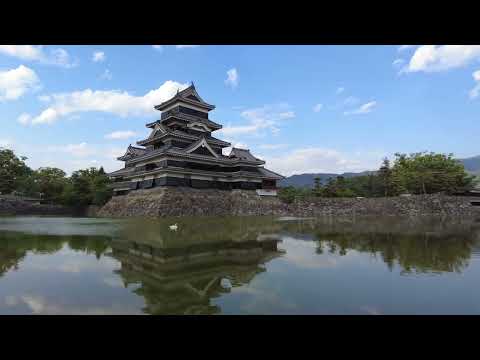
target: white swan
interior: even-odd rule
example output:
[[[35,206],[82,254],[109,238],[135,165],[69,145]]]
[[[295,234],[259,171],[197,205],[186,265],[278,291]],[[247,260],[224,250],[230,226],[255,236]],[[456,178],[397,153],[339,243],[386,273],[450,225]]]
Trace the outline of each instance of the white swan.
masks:
[[[170,224],[169,229],[173,231],[177,231],[178,227],[178,225],[176,224],[172,225],[171,226]]]

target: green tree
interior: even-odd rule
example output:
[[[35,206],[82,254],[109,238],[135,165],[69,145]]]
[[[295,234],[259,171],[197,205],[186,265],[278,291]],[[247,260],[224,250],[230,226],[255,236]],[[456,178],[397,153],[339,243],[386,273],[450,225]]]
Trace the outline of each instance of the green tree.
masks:
[[[380,168],[378,172],[378,176],[381,182],[381,186],[383,191],[383,195],[386,197],[392,194],[392,172],[388,158],[384,158],[384,159]]]
[[[278,192],[278,197],[283,201],[287,203],[291,203],[295,201],[297,199],[302,199],[311,195],[312,194],[310,189],[302,188],[296,188],[292,186],[288,186],[286,187],[280,188]]]
[[[314,185],[313,194],[316,196],[320,196],[322,195],[322,191],[321,178],[319,177],[315,177],[314,180]]]
[[[110,180],[103,169],[104,168],[97,169],[92,167],[92,168],[80,170],[73,172],[69,182],[64,189],[62,198],[64,203],[71,206],[81,207],[91,205],[103,205],[109,200],[112,195],[112,191],[109,186]]]
[[[453,154],[443,154],[421,152],[408,155],[399,153],[395,154],[396,158],[392,171],[398,186],[414,194],[426,194],[439,192],[443,191],[448,192],[452,192],[469,189],[473,186],[473,176],[467,174],[461,162],[453,158]]]
[[[326,197],[337,197],[337,188],[336,179],[334,178],[329,178],[323,190],[323,196]]]
[[[33,176],[35,180],[36,186],[38,190],[41,194],[43,198],[48,199],[55,201],[59,200],[66,186],[67,182],[66,174],[62,169],[47,167],[43,167],[45,168],[40,168],[34,172]]]
[[[31,175],[32,171],[25,163],[26,157],[17,157],[13,151],[9,149],[4,149],[0,148],[0,193],[4,194],[8,194],[13,192],[21,190],[21,185],[27,177]]]
[[[93,181],[93,199],[92,203],[95,205],[104,205],[112,196],[113,190],[109,187],[110,181],[104,170],[101,166]]]

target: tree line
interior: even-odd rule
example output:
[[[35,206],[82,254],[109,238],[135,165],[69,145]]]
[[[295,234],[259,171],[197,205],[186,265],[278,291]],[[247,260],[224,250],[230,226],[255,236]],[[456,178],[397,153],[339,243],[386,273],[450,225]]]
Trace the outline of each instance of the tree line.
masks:
[[[452,154],[442,154],[431,152],[417,152],[419,153],[406,154],[396,153],[393,166],[388,158],[384,159],[379,169],[367,175],[358,176],[347,178],[340,176],[328,180],[326,184],[322,184],[321,179],[316,177],[313,189],[301,188],[296,188],[292,186],[286,187],[279,190],[279,197],[287,202],[291,202],[295,199],[309,196],[326,197],[384,197],[397,196],[403,194],[429,194],[441,192],[445,192],[449,194],[471,190],[477,182],[474,176],[467,173],[462,163],[454,158]]]
[[[0,194],[13,194],[44,199],[46,201],[57,204],[76,207],[82,207],[90,205],[103,205],[112,197],[112,191],[109,187],[110,180],[102,167],[98,168],[93,167],[75,171],[69,177],[62,169],[51,167],[44,167],[34,170],[27,166],[25,162],[27,158],[23,156],[18,157],[12,150],[0,148]]]

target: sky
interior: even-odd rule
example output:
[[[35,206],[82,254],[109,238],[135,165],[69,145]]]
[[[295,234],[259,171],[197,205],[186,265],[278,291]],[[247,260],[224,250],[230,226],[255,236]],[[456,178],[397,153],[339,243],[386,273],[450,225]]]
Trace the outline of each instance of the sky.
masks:
[[[394,158],[394,154],[427,151],[451,153],[460,158],[479,155],[478,136],[480,132],[480,45],[278,46],[149,45],[119,46],[74,46],[0,45],[0,147],[12,148],[18,155],[26,156],[28,165],[34,169],[47,166],[61,168],[68,173],[81,168],[103,166],[107,172],[124,167],[115,157],[122,156],[129,144],[148,137],[150,131],[144,124],[159,119],[160,113],[153,108],[193,82],[201,98],[217,107],[210,113],[210,119],[225,126],[212,134],[238,147],[250,149],[254,155],[267,161],[266,167],[287,176],[302,173],[342,173],[377,169],[384,157]]]

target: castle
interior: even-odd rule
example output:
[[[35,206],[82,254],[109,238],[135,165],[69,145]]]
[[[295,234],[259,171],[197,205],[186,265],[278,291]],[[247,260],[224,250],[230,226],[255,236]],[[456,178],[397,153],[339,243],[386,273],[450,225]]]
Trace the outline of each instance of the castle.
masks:
[[[265,168],[265,161],[257,158],[246,149],[232,148],[229,155],[223,155],[222,149],[231,146],[229,142],[213,137],[212,133],[222,128],[221,125],[209,119],[209,112],[216,107],[207,103],[200,97],[193,84],[178,93],[170,99],[154,107],[161,112],[161,118],[145,125],[152,130],[148,138],[138,141],[136,146],[129,146],[124,155],[117,159],[125,163],[124,168],[107,174],[113,181],[114,196],[124,195],[132,191],[162,186],[178,186],[227,190],[237,189],[256,190],[259,195],[276,195],[276,182],[284,177]]]

